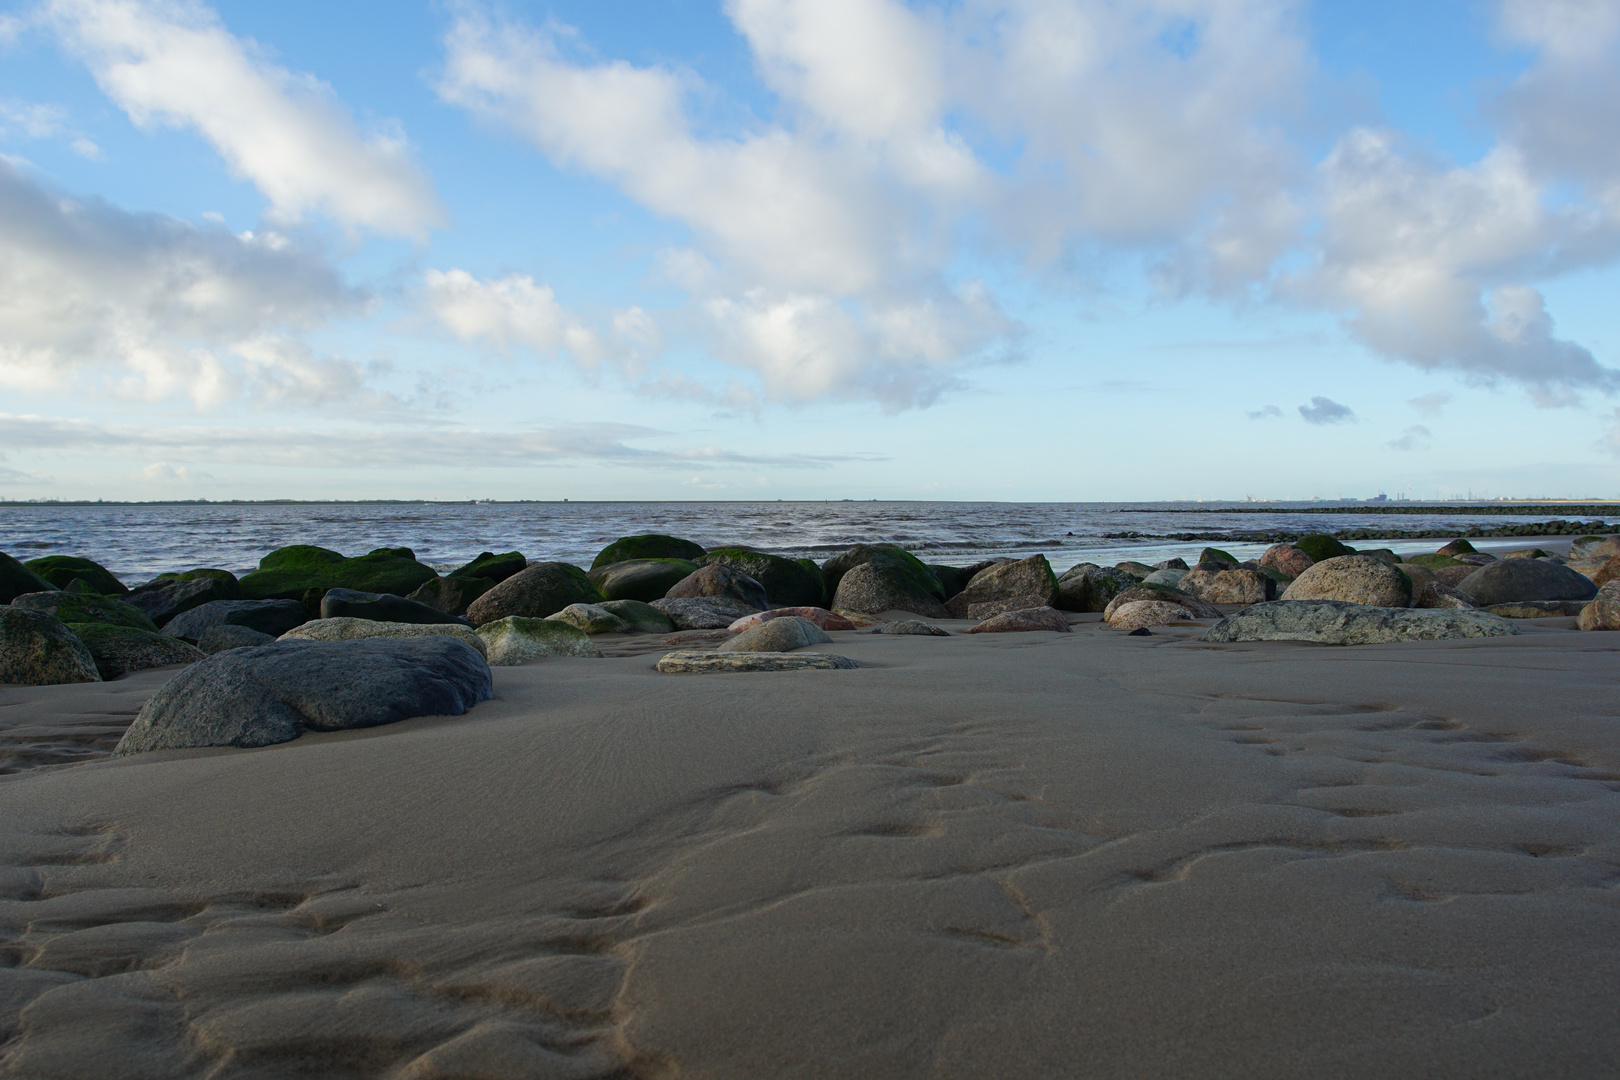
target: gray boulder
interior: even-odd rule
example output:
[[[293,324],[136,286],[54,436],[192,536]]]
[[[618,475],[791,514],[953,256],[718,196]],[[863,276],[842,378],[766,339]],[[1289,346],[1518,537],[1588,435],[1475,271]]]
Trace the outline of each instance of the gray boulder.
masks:
[[[474,648],[482,655],[486,654],[485,642],[474,630],[460,623],[429,624],[401,622],[387,622],[355,617],[335,617],[308,621],[285,633],[279,640],[343,641],[373,638],[399,639],[438,635],[447,635]],[[198,641],[201,648],[206,636]]]
[[[1171,557],[1154,565],[1155,570],[1186,570],[1190,569],[1185,560],[1179,557]]]
[[[197,648],[206,655],[238,648],[253,647],[270,644],[278,639],[273,636],[247,627],[230,624],[220,624],[206,629],[197,641]]]
[[[1136,600],[1120,604],[1111,611],[1106,621],[1110,628],[1123,631],[1134,631],[1152,627],[1188,621],[1189,612],[1181,605],[1161,600]]]
[[[1004,612],[1026,608],[1053,607],[1058,598],[1057,580],[1044,555],[1034,555],[1022,560],[995,564],[979,572],[961,593],[952,598],[945,606],[953,617],[982,620]]]
[[[1478,568],[1471,564],[1463,564],[1459,563],[1453,565],[1432,567],[1431,571],[1437,581],[1454,589],[1464,580],[1476,572]]]
[[[1415,609],[1357,604],[1332,600],[1282,601],[1253,605],[1222,620],[1204,635],[1205,642],[1301,641],[1335,645],[1381,644],[1403,642],[1510,636],[1520,632],[1512,622],[1486,612],[1454,609]]]
[[[696,563],[682,559],[642,559],[614,563],[589,571],[588,576],[607,600],[635,600],[649,603],[664,597],[681,581],[698,570]]]
[[[632,599],[605,600],[599,607],[625,622],[628,633],[668,633],[676,630],[672,619],[650,603]]]
[[[1184,592],[1212,605],[1245,605],[1265,602],[1276,598],[1276,580],[1261,571],[1223,564],[1217,564],[1223,567],[1218,570],[1195,569],[1184,574],[1176,586]]]
[[[0,684],[50,685],[101,680],[94,657],[84,642],[60,620],[48,614],[7,605],[0,607]]]
[[[0,604],[8,604],[19,595],[53,590],[57,587],[29,569],[10,555],[0,552]]]
[[[496,578],[480,576],[459,576],[453,573],[442,577],[437,577],[420,585],[407,599],[442,612],[448,616],[457,617],[465,615],[470,605],[497,584]]]
[[[1468,610],[1479,609],[1472,599],[1436,579],[1420,586],[1413,608],[1442,609],[1463,609]]]
[[[546,657],[571,657],[602,658],[603,654],[584,632],[565,622],[516,616],[508,617],[478,626],[477,634],[484,640],[489,663],[494,666],[515,666]]]
[[[476,626],[514,616],[541,620],[574,603],[600,603],[604,597],[579,567],[559,562],[543,562],[532,565],[492,587],[469,606],[467,616]]]
[[[949,631],[934,625],[916,620],[898,620],[894,622],[883,624],[869,632],[873,634],[910,635],[925,636],[951,636]]]
[[[919,577],[909,563],[876,553],[865,561],[854,564],[840,574],[832,605],[834,609],[870,614],[891,610],[906,611],[932,618],[949,618],[946,606],[938,599],[943,587],[937,592],[931,587],[935,582],[931,575],[926,579]]]
[[[619,633],[629,632],[631,628],[629,623],[599,605],[591,604],[572,604],[547,619],[564,622],[588,634]]]
[[[1219,619],[1222,613],[1211,605],[1177,589],[1168,586],[1150,585],[1144,582],[1122,591],[1105,608],[1104,619],[1112,624],[1117,608],[1126,603],[1141,601],[1163,601],[1176,604],[1186,610],[1190,619]]]
[[[1578,617],[1578,629],[1585,631],[1609,631],[1620,630],[1620,581],[1615,581],[1602,587],[1593,599],[1584,606]]]
[[[1482,610],[1504,618],[1515,619],[1526,619],[1579,616],[1587,605],[1588,601],[1543,601],[1523,601],[1492,605]]]
[[[1190,571],[1185,568],[1161,568],[1148,575],[1143,579],[1143,583],[1165,585],[1173,587],[1179,587],[1179,583]]]
[[[759,652],[774,653],[789,652],[812,645],[832,643],[833,639],[815,623],[800,617],[789,616],[766,621],[741,632],[719,646],[719,652]]]
[[[931,595],[942,604],[948,596],[947,588],[937,572],[903,549],[892,545],[873,545],[861,544],[848,549],[824,561],[821,565],[825,589],[834,598],[845,574],[856,566],[875,561],[883,562],[892,567],[895,574],[904,578],[907,586],[914,592]],[[959,591],[966,581],[952,581],[957,587],[952,591]],[[960,572],[948,575],[954,579],[960,578]]]
[[[1598,588],[1592,581],[1568,567],[1553,562],[1535,559],[1502,559],[1481,566],[1455,586],[1459,591],[1469,596],[1482,607],[1527,601],[1552,600],[1587,601],[1596,595]]]
[[[111,680],[130,672],[178,664],[188,664],[202,660],[205,654],[196,647],[179,639],[150,630],[105,622],[69,624],[69,628],[81,639],[90,651],[102,680]]]
[[[174,578],[160,578],[145,584],[120,597],[122,601],[139,609],[160,629],[178,614],[216,600],[242,600],[241,591],[234,578],[200,576],[188,579]]]
[[[1113,597],[1140,580],[1124,571],[1089,563],[1081,563],[1071,568],[1058,578],[1058,596],[1055,606],[1062,610],[1078,612],[1102,612]]]
[[[299,601],[283,600],[255,600],[213,601],[180,613],[168,621],[162,629],[163,634],[196,644],[206,630],[213,626],[224,624],[243,626],[277,637],[310,619],[309,611]]]
[[[307,731],[331,731],[372,727],[422,715],[460,715],[476,703],[492,698],[491,672],[482,655],[465,643],[441,634],[410,639],[371,639],[335,642],[282,641],[258,648],[229,650],[206,658],[166,683],[145,705],[114,751],[121,756],[162,749],[215,746],[256,747],[294,740]]]
[[[668,616],[676,630],[725,630],[739,618],[756,613],[757,609],[751,605],[730,597],[718,596],[684,598],[668,598],[656,601],[649,605]]]
[[[994,615],[963,631],[966,634],[1047,631],[1071,633],[1072,629],[1062,613],[1051,607],[1019,608]]]
[[[1413,598],[1412,581],[1392,565],[1375,557],[1357,554],[1329,558],[1319,561],[1303,571],[1285,591],[1280,599],[1288,601],[1332,600],[1361,605],[1409,608]]]
[[[703,566],[671,586],[664,597],[668,599],[725,598],[749,605],[752,610],[763,610],[771,606],[764,588],[757,580],[740,570],[725,563],[715,563]]]
[[[326,591],[320,602],[320,619],[346,618],[363,619],[389,623],[438,624],[461,623],[458,618],[427,604],[391,594],[366,592],[341,588],[334,588]]]
[[[860,667],[854,660],[834,654],[787,652],[728,652],[677,651],[666,654],[654,666],[659,673],[717,673],[783,671],[815,669],[852,669]]]

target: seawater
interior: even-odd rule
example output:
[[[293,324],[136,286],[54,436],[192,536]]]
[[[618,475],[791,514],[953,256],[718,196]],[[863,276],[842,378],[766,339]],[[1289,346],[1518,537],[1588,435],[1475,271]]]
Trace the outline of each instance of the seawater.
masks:
[[[1489,514],[1408,514],[1300,513],[1321,503],[1265,504],[1259,513],[1233,512],[1246,504],[1202,504],[1191,514],[1186,503],[769,502],[363,503],[303,504],[67,505],[0,503],[0,550],[24,560],[57,553],[92,558],[132,583],[163,572],[211,565],[244,574],[268,551],[291,544],[314,544],[354,556],[379,547],[411,547],[420,560],[443,570],[462,564],[484,551],[520,551],[531,560],[555,560],[587,565],[611,539],[653,531],[687,538],[707,547],[736,544],[793,557],[825,558],[856,543],[890,543],[905,547],[929,562],[960,566],[993,557],[1045,554],[1059,572],[1078,562],[1158,561],[1174,556],[1193,558],[1205,543],[1165,539],[1167,533],[1229,529],[1315,532],[1354,528],[1428,529],[1439,535],[1476,524],[1488,526],[1560,516],[1541,512],[1528,519]],[[1398,551],[1434,550],[1431,541],[1377,541]],[[1241,559],[1259,554],[1265,544],[1219,543]],[[1110,538],[1121,531],[1144,534],[1132,539]]]

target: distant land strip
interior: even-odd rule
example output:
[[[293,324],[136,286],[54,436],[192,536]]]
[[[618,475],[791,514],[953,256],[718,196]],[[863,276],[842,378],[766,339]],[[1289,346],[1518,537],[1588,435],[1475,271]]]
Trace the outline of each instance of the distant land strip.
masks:
[[[1433,527],[1417,529],[1349,529],[1336,531],[1329,534],[1340,540],[1401,540],[1455,537],[1563,536],[1604,535],[1620,533],[1620,523],[1610,524],[1597,521],[1580,522],[1557,520],[1487,527],[1475,525],[1456,530],[1441,531]],[[1104,533],[1102,539],[1135,540],[1216,541],[1254,543],[1292,543],[1308,533],[1280,530],[1217,530],[1196,532],[1154,533],[1127,531]]]
[[[1584,504],[1537,503],[1420,505],[1412,504],[1335,504],[1307,507],[1263,506],[1249,507],[1217,506],[1178,508],[1123,508],[1113,511],[1117,513],[1231,513],[1370,514],[1414,515],[1418,514],[1485,515],[1524,516],[1535,514],[1611,515],[1620,512],[1620,502]]]

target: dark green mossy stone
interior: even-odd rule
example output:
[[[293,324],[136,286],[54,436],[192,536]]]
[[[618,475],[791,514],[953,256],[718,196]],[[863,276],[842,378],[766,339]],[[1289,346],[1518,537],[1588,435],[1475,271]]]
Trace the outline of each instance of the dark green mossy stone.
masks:
[[[900,570],[910,591],[920,594],[931,595],[942,603],[947,597],[945,586],[929,567],[904,549],[893,545],[867,545],[862,543],[826,560],[822,565],[824,585],[829,599],[835,595],[843,575],[856,566],[879,558]]]
[[[1207,546],[1201,553],[1197,561],[1200,563],[1215,562],[1237,565],[1239,561],[1231,554],[1223,550]]]
[[[75,624],[97,623],[127,627],[157,633],[158,627],[145,613],[123,600],[85,593],[74,593],[61,590],[50,590],[16,597],[12,602],[16,606],[52,615],[64,623]]]
[[[527,565],[526,557],[520,552],[514,551],[500,554],[484,552],[468,563],[451,571],[447,576],[461,578],[478,578],[497,583],[523,570]]]
[[[416,561],[416,557],[413,549],[406,547],[395,547],[391,548],[381,548],[375,549],[368,554],[385,554],[400,558]]]
[[[611,564],[590,570],[587,576],[607,600],[633,600],[648,603],[663,598],[674,585],[698,570],[698,566],[689,560],[679,559],[644,559]]]
[[[1304,552],[1315,562],[1356,553],[1355,549],[1345,545],[1333,537],[1325,534],[1312,534],[1295,541],[1293,546]]]
[[[342,562],[345,558],[341,553],[312,545],[291,545],[268,552],[259,562],[259,570],[302,569],[318,565]]]
[[[17,596],[36,592],[49,591],[57,587],[29,569],[25,565],[9,555],[0,552],[0,604],[8,604]]]
[[[244,596],[249,599],[296,599],[318,611],[319,595],[332,588],[408,596],[424,583],[437,577],[436,571],[412,559],[394,554],[388,549],[379,549],[357,558],[344,558],[338,553],[305,544],[272,552],[261,560],[259,570],[244,576],[239,583]]]
[[[968,576],[962,568],[937,564],[924,564],[926,569],[931,573],[940,584],[944,592],[944,598],[947,600],[961,592],[965,588],[968,581]]]
[[[56,588],[67,589],[75,580],[82,581],[92,593],[109,596],[117,595],[130,591],[123,583],[101,565],[90,560],[71,556],[48,556],[27,561],[24,566]]]
[[[662,534],[643,534],[620,538],[609,544],[596,556],[591,565],[591,570],[618,562],[654,559],[683,559],[695,562],[706,553],[703,547],[690,541]]]
[[[693,560],[700,567],[713,564],[725,565],[752,577],[764,587],[767,597],[774,606],[819,606],[823,601],[824,580],[821,574],[814,574],[793,560],[774,555],[737,548],[719,548]]]

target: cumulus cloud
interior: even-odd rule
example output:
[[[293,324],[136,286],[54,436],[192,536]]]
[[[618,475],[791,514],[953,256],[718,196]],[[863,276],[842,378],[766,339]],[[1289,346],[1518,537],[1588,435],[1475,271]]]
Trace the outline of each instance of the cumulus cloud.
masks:
[[[1280,407],[1273,404],[1265,406],[1258,410],[1246,412],[1247,417],[1251,420],[1281,419],[1284,415]]]
[[[266,60],[252,43],[229,34],[213,11],[191,0],[47,0],[46,17],[68,46],[84,59],[102,90],[139,125],[193,128],[212,144],[234,173],[254,184],[268,198],[275,219],[291,223],[318,211],[343,223],[398,235],[420,236],[443,220],[430,182],[411,161],[405,138],[396,128],[363,135],[326,85],[309,76],[288,71]]]
[[[1298,412],[1306,422],[1315,425],[1334,424],[1353,420],[1355,412],[1349,407],[1322,396],[1313,396],[1309,405],[1298,405]]]
[[[1432,432],[1424,425],[1414,425],[1404,430],[1402,435],[1386,444],[1389,448],[1401,451],[1413,451],[1427,448],[1432,440]]]

